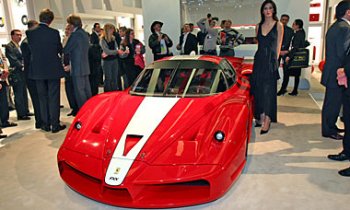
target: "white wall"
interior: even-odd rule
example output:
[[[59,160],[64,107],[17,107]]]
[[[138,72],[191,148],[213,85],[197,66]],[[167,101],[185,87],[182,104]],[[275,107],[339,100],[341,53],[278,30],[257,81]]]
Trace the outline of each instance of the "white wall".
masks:
[[[148,38],[151,34],[150,27],[153,21],[157,20],[163,22],[164,24],[162,28],[162,31],[167,34],[172,40],[174,44],[172,50],[173,54],[177,52],[175,47],[179,40],[181,26],[180,25],[180,0],[142,0],[143,14],[144,26],[144,30],[146,50],[146,62],[147,64],[153,61],[153,56],[151,50],[148,46]]]

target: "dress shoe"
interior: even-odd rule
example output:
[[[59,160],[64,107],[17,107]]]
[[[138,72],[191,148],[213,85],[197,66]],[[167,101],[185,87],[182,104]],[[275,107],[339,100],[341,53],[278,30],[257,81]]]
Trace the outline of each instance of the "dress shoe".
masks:
[[[29,112],[25,115],[28,116],[34,116],[34,113]]]
[[[279,90],[277,93],[277,96],[285,95],[286,92],[287,94],[287,90],[281,90],[283,89]]]
[[[17,126],[17,124],[12,122],[8,122],[3,124],[2,124],[1,128],[2,126],[2,128],[11,127]]]
[[[261,127],[262,125],[262,124],[259,120],[255,120],[255,124],[254,127]]]
[[[71,112],[66,115],[68,116],[76,116],[77,112],[75,111],[71,111]]]
[[[336,140],[341,140],[345,137],[343,135],[337,134],[333,134],[328,136],[324,135],[323,136],[323,137],[330,138]]]
[[[339,173],[338,171],[339,175],[343,176],[350,177],[350,167],[339,171]]]
[[[30,120],[31,118],[27,116],[21,116],[16,118],[18,119],[16,120]]]
[[[342,153],[338,153],[340,154],[330,155],[328,155],[328,159],[334,160],[336,161],[340,161],[349,160],[349,158],[346,154]]]
[[[277,93],[277,96],[284,96],[285,93],[286,95],[287,91],[288,90],[281,90],[283,89],[279,90]]]
[[[35,123],[35,128],[37,129],[41,129],[41,123]]]
[[[52,133],[56,133],[60,131],[65,129],[66,127],[66,125],[60,125],[57,127],[53,127],[52,129]]]
[[[345,132],[345,129],[343,129],[337,128],[337,132],[341,133]]]
[[[4,134],[0,134],[0,139],[5,138],[8,136]]]
[[[52,130],[51,129],[50,126],[48,126],[42,125],[41,128],[41,130],[48,132]]]
[[[293,96],[297,96],[298,94],[298,92],[297,91],[293,91],[290,93],[288,93],[288,95]]]

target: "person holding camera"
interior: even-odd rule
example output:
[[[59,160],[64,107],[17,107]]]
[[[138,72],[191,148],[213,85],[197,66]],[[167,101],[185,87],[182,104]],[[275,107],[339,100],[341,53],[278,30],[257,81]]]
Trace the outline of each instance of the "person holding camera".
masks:
[[[234,47],[242,43],[243,43],[244,39],[242,35],[236,30],[230,27],[232,26],[232,21],[230,20],[225,20],[224,24],[223,25],[223,30],[221,30],[220,35],[220,56],[235,56],[235,54]]]
[[[211,14],[208,14],[206,18],[203,18],[198,21],[197,24],[201,31],[201,32],[206,34],[203,45],[203,49],[201,52],[201,54],[210,55],[217,55],[216,48],[216,44],[218,37],[218,31],[214,28],[216,24],[216,23],[219,19],[216,17],[212,17]]]
[[[154,61],[155,61],[168,56],[171,56],[172,54],[169,48],[170,48],[174,45],[172,41],[167,34],[161,32],[161,29],[163,25],[163,23],[159,21],[154,21],[151,26],[151,31],[152,33],[149,38],[148,42],[154,56]]]

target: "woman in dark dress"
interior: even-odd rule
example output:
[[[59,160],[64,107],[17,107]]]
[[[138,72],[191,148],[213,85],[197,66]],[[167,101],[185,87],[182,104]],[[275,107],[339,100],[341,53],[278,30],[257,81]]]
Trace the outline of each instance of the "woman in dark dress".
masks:
[[[292,42],[292,46],[291,50],[286,58],[287,65],[288,63],[293,57],[295,51],[300,48],[304,48],[305,46],[305,32],[303,28],[303,21],[300,19],[296,19],[293,24],[292,27],[295,32]],[[294,86],[293,91],[288,95],[297,96],[298,94],[298,89],[300,78],[301,72],[301,68],[292,68],[294,69],[289,69],[289,76],[294,76],[295,78]],[[286,93],[286,88],[288,84],[289,80],[288,76],[286,81],[283,81],[281,89],[285,90]]]
[[[260,10],[261,16],[261,22],[257,25],[256,29],[258,44],[258,49],[254,58],[254,62],[253,73],[251,79],[251,91],[254,98],[254,117],[256,121],[255,127],[262,127],[260,133],[264,134],[269,131],[271,122],[277,122],[277,80],[279,79],[278,68],[278,58],[281,46],[283,34],[283,25],[278,21],[276,5],[272,0],[265,0],[262,5]]]

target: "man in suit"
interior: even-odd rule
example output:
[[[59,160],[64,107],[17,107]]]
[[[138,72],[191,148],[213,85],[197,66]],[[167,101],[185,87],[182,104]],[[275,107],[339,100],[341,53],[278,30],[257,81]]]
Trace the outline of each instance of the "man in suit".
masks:
[[[180,54],[183,55],[189,55],[193,50],[195,54],[197,54],[198,48],[198,42],[196,36],[191,33],[190,25],[188,24],[184,24],[183,29],[183,33],[181,34],[179,43],[176,48],[181,51]]]
[[[65,54],[69,54],[71,63],[71,69],[70,73],[71,73],[76,101],[78,106],[78,111],[82,107],[85,102],[91,97],[91,90],[90,86],[89,77],[90,72],[88,55],[89,51],[89,39],[88,35],[82,28],[82,22],[80,17],[75,15],[69,15],[67,19],[67,23],[73,26],[74,28],[63,50]]]
[[[71,70],[70,55],[68,54],[63,54],[63,62],[65,73],[65,86],[66,96],[68,100],[69,105],[72,110],[71,112],[66,115],[69,116],[76,116],[76,115],[78,111],[78,107],[75,96],[74,91],[74,87],[71,74]],[[74,29],[74,27],[72,25],[67,23],[65,29],[65,36],[63,40],[63,46],[64,48],[70,36]]]
[[[15,98],[14,98],[17,115],[17,120],[30,120],[29,114],[28,103],[28,98],[26,88],[26,84],[24,70],[22,52],[21,52],[19,44],[22,38],[22,34],[20,30],[15,29],[11,31],[11,41],[6,45],[5,50],[5,54],[8,59],[13,70],[10,71],[9,80],[13,88]]]
[[[343,61],[340,66],[336,71],[338,83],[341,86],[343,107],[343,116],[345,128],[345,133],[343,141],[343,150],[339,154],[329,155],[328,156],[329,159],[339,161],[350,160],[350,86],[349,88],[350,82],[350,36],[345,41],[346,50],[343,54],[345,55]],[[342,19],[343,23],[347,24],[348,27],[350,27],[350,1],[349,0],[343,1],[339,3],[336,9],[336,15],[338,20]],[[350,176],[350,167],[339,171],[338,173],[343,176]],[[347,25],[342,25],[345,27]]]
[[[345,8],[349,5],[349,0],[344,0],[338,4],[336,8],[336,16],[337,20],[328,30],[326,36],[326,56],[324,68],[321,79],[321,84],[325,86],[326,90],[325,97],[322,110],[322,136],[330,138],[337,140],[343,139],[343,136],[338,133],[342,131],[336,125],[337,119],[340,111],[342,100],[342,91],[341,87],[337,83],[337,69],[342,68],[343,66],[343,61],[345,57],[345,52],[349,42],[350,42],[350,27],[347,21],[346,16],[347,11]]]
[[[40,104],[41,118],[42,122],[41,129],[47,132],[51,130],[54,134],[66,128],[66,125],[60,125],[60,79],[64,76],[64,72],[62,62],[60,56],[62,53],[62,46],[60,38],[59,31],[49,27],[54,18],[53,12],[48,9],[45,9],[40,12],[39,18],[40,22],[38,26],[33,29],[26,31],[29,46],[31,50],[31,67],[29,71],[29,78],[35,80],[37,87]]]
[[[101,28],[99,23],[95,23],[90,37],[89,59],[90,70],[90,74],[89,79],[90,79],[91,91],[93,96],[98,94],[98,86],[100,82],[103,83],[103,73],[101,65],[101,58],[102,50],[99,44],[100,39],[99,38],[101,32]]]
[[[40,103],[37,89],[35,81],[29,78],[29,70],[31,66],[30,65],[31,54],[28,43],[28,39],[26,37],[22,42],[20,46],[23,58],[24,70],[25,78],[27,86],[31,99],[34,111],[35,121],[35,128],[40,129],[41,127]],[[27,26],[28,26],[28,30],[32,29],[38,26],[38,22],[34,20],[29,20]]]
[[[293,29],[288,26],[289,19],[290,19],[289,15],[285,14],[282,14],[280,20],[284,27],[284,32],[281,49],[279,59],[279,64],[282,59],[283,61],[283,82],[280,90],[278,91],[277,96],[279,96],[284,95],[287,91],[286,89],[288,84],[289,78],[288,65],[286,65],[286,58],[289,52],[289,50],[294,33]]]

